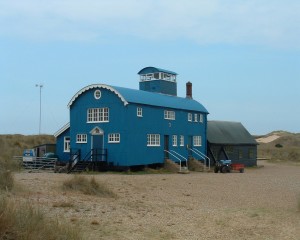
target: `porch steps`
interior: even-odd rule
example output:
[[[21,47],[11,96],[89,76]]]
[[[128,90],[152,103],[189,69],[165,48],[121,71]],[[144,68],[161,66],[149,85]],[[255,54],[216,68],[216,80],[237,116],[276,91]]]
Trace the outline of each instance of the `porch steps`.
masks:
[[[203,162],[194,158],[190,158],[188,162],[189,169],[192,171],[197,172],[210,172],[210,171],[203,163]]]
[[[180,173],[189,173],[189,171],[187,167],[186,166],[182,166],[180,170],[180,164],[178,162],[174,162],[174,161],[170,159],[166,159],[164,164],[164,168],[169,171],[172,172],[177,173],[175,172]]]
[[[68,172],[69,173],[80,173],[84,171],[88,168],[91,163],[90,161],[77,161],[70,169]]]

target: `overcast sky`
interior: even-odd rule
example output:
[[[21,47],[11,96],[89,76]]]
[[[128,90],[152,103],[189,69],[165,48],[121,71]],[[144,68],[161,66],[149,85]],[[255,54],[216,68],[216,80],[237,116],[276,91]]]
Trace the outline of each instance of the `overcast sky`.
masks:
[[[147,66],[153,66],[178,72],[178,95],[185,97],[185,83],[190,80],[193,84],[193,98],[204,105],[210,113],[209,120],[221,120],[241,122],[252,134],[264,134],[275,130],[300,131],[300,0],[294,0],[222,0],[184,0],[93,0],[0,0],[0,77],[2,85],[0,89],[0,134],[37,134],[39,130],[39,89],[35,84],[43,84],[42,93],[42,133],[52,134],[69,121],[68,102],[81,88],[94,83],[100,83],[137,89],[139,80],[137,72]]]

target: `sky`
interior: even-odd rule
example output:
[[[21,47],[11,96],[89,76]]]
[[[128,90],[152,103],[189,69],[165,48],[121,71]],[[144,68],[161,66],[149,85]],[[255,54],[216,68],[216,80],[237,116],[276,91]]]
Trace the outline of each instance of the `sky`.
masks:
[[[67,106],[72,97],[81,89],[90,84],[98,83],[138,89],[139,80],[138,71],[145,67],[152,66],[177,72],[178,96],[185,97],[185,85],[189,80],[193,85],[193,98],[203,104],[209,112],[208,119],[241,122],[251,134],[266,134],[275,130],[282,130],[300,133],[300,0],[294,0],[205,0],[50,0],[0,0],[0,134],[39,134],[40,88],[35,86],[42,84],[41,93],[41,133],[53,134],[69,121],[69,110]]]

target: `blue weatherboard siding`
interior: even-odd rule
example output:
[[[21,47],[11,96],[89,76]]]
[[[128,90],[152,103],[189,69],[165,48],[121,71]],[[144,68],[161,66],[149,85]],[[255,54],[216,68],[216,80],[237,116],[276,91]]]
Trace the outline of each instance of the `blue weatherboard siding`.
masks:
[[[70,136],[70,128],[68,128],[58,136],[57,135],[56,141],[56,145],[57,145],[56,149],[56,153],[61,161],[68,161],[70,157],[70,153],[64,151],[64,138]]]
[[[149,105],[150,103],[146,101],[148,95],[139,99],[141,103],[136,103],[130,102],[125,107],[123,101],[114,93],[107,89],[97,88],[92,88],[80,94],[70,106],[70,126],[71,148],[76,149],[81,149],[81,156],[84,157],[91,149],[91,142],[92,136],[90,133],[94,127],[100,127],[104,132],[104,146],[108,151],[108,162],[112,163],[116,166],[123,166],[144,165],[156,163],[163,163],[164,159],[164,135],[169,135],[169,149],[174,150],[187,158],[187,151],[186,146],[189,136],[199,135],[202,136],[202,146],[196,148],[206,154],[206,117],[207,111],[202,105],[193,100],[189,101],[192,103],[190,108],[196,110],[173,109],[168,107],[154,106]],[[109,107],[109,123],[87,123],[87,108],[102,108]],[[138,96],[142,91],[125,89],[116,87],[115,89],[122,93],[125,99],[129,101],[134,100],[135,92]],[[160,147],[147,147],[147,134],[160,134]],[[194,122],[188,122],[188,113],[202,113],[204,116],[204,123]],[[108,143],[108,133],[120,133],[120,143]],[[171,110],[175,111],[176,120],[164,120],[164,110]],[[76,143],[76,134],[87,134],[87,143]],[[178,101],[180,109],[187,105],[186,99],[172,97]],[[94,90],[100,89],[102,94],[101,98],[97,101],[94,97]],[[178,143],[177,147],[172,147],[172,135],[177,135]],[[151,93],[151,97],[157,96],[159,101],[165,97],[169,100],[169,96]],[[143,117],[137,117],[137,107],[143,108]],[[184,146],[180,146],[180,135],[184,135],[185,141]],[[156,105],[163,105],[163,103],[158,101]],[[166,101],[167,105],[174,107],[173,105]],[[156,99],[152,99],[155,104]],[[148,103],[147,105],[142,103]]]
[[[141,90],[152,92],[156,92],[160,93],[169,94],[175,96],[177,95],[177,82],[174,82],[162,80],[156,80],[154,81],[141,81],[139,84]]]
[[[65,135],[70,137],[70,147],[73,152],[80,150],[80,156],[81,160],[88,156],[92,149],[107,149],[107,160],[109,165],[123,167],[163,163],[166,157],[164,150],[166,147],[165,141],[168,135],[169,143],[167,147],[169,151],[173,150],[186,158],[192,153],[188,150],[187,146],[195,148],[206,155],[207,143],[206,130],[207,132],[207,116],[208,112],[204,106],[198,102],[190,98],[177,97],[177,84],[175,79],[177,74],[171,71],[152,67],[143,68],[138,74],[146,81],[140,80],[140,90],[137,90],[100,84],[95,84],[87,86],[78,91],[69,102],[68,106],[70,110],[70,123],[57,132],[57,152],[62,160],[69,160],[70,155],[63,152]],[[109,122],[88,122],[88,109],[94,109],[97,108],[109,108]],[[147,146],[147,134],[158,134],[160,137],[160,146]],[[120,134],[120,142],[116,143],[109,143],[109,134]],[[175,112],[175,120],[164,119],[164,110]],[[192,146],[192,140],[193,136],[201,136],[201,146]],[[87,136],[86,141],[81,143],[76,142],[78,134]],[[177,135],[177,146],[173,146],[172,136]],[[101,98],[95,99],[95,91],[101,91]],[[137,108],[142,108],[142,117],[137,116]],[[184,135],[184,145],[180,146],[180,137]],[[95,129],[101,130],[97,136],[93,135]],[[167,81],[165,74],[170,74],[171,81]],[[187,121],[190,113],[193,117],[193,121]],[[199,122],[200,114],[203,116],[203,122]],[[151,73],[160,73],[154,77]],[[195,123],[195,115],[199,117]],[[170,155],[171,159],[177,161]],[[91,160],[91,157],[85,160]]]

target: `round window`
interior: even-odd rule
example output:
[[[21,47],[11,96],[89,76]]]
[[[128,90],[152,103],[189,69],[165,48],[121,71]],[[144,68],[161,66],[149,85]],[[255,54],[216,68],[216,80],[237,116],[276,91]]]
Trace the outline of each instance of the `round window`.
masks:
[[[101,91],[99,90],[95,90],[94,95],[95,99],[100,99],[101,97]]]

